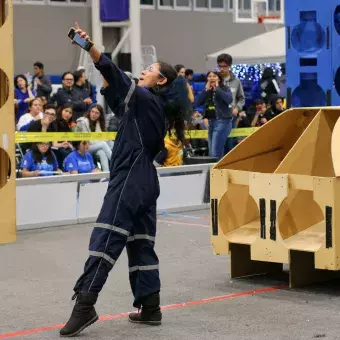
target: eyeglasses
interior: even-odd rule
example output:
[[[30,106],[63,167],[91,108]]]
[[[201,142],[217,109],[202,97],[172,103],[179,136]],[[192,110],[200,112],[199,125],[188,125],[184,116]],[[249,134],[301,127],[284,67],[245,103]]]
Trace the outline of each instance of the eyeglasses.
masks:
[[[73,81],[75,79],[71,78],[64,78],[65,81]]]
[[[166,78],[161,72],[157,71],[154,65],[150,65],[152,66],[149,66],[146,70],[150,72],[154,72],[160,75],[161,77]]]
[[[50,112],[46,111],[45,114],[51,116],[52,117],[56,117],[56,114],[54,112]]]

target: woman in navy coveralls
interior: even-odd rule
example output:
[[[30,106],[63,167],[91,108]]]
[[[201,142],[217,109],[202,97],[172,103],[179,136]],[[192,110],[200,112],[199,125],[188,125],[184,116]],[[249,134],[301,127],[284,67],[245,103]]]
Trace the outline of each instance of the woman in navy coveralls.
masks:
[[[89,248],[89,257],[85,265],[84,272],[74,287],[76,302],[71,316],[67,324],[60,332],[60,336],[73,337],[99,319],[94,308],[97,298],[107,279],[110,272],[126,245],[128,255],[130,283],[134,298],[134,307],[141,309],[141,313],[131,313],[128,320],[133,322],[160,325],[162,317],[160,306],[160,296],[159,261],[154,249],[156,230],[156,201],[159,195],[159,186],[157,173],[153,163],[154,158],[164,147],[164,138],[167,128],[166,116],[171,109],[170,101],[171,85],[177,77],[176,71],[167,63],[155,63],[142,73],[137,86],[109,59],[93,46],[89,53],[97,68],[103,76],[108,86],[102,92],[111,107],[121,118],[120,126],[113,150],[109,186],[99,215],[92,233]],[[83,37],[89,40],[87,33],[79,29],[76,31]],[[173,103],[177,102],[174,97]]]

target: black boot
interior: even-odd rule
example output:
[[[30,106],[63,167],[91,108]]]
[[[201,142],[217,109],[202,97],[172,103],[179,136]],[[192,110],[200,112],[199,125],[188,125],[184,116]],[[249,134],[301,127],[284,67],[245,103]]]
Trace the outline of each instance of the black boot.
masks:
[[[142,305],[142,309],[140,313],[131,313],[129,316],[129,321],[133,323],[136,323],[152,325],[161,325],[162,315],[160,307],[160,296],[158,292],[147,297],[143,304]]]
[[[95,310],[94,306],[99,295],[95,293],[79,292],[77,296],[77,299],[70,318],[66,325],[60,330],[60,337],[72,337],[77,335],[83,330],[98,320],[98,316]]]

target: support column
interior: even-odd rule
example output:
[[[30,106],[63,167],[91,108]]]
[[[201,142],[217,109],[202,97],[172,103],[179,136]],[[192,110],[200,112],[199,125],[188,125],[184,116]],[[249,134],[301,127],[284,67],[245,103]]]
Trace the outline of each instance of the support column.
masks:
[[[130,13],[131,31],[130,35],[131,55],[132,72],[133,76],[139,78],[141,71],[142,58],[141,47],[141,17],[140,0],[130,0]]]
[[[92,0],[92,13],[91,11],[92,17],[92,36],[91,38],[95,45],[99,47],[103,46],[103,30],[100,19],[100,0]]]
[[[125,53],[126,54],[131,53],[130,43],[131,39],[132,38],[128,39],[127,39],[123,46],[121,50],[121,53]],[[127,33],[129,31],[129,27],[125,26],[121,28],[121,37],[119,38],[123,39],[123,38]]]

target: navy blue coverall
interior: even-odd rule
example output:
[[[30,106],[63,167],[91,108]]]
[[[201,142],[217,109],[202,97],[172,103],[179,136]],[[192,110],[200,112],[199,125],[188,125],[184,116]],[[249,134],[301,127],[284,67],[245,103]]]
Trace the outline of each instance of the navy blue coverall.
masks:
[[[81,291],[99,293],[104,285],[110,272],[126,245],[129,264],[129,275],[131,287],[134,297],[134,307],[139,308],[147,296],[160,291],[159,266],[159,261],[154,249],[156,230],[156,201],[159,195],[159,186],[157,173],[152,161],[164,146],[164,139],[166,128],[166,121],[162,102],[147,89],[136,86],[112,61],[102,54],[100,60],[95,65],[109,84],[106,94],[109,104],[119,102],[118,109],[123,111],[117,137],[113,148],[109,186],[99,215],[92,233],[89,248],[89,257],[86,262],[84,272],[75,285],[75,292]]]

